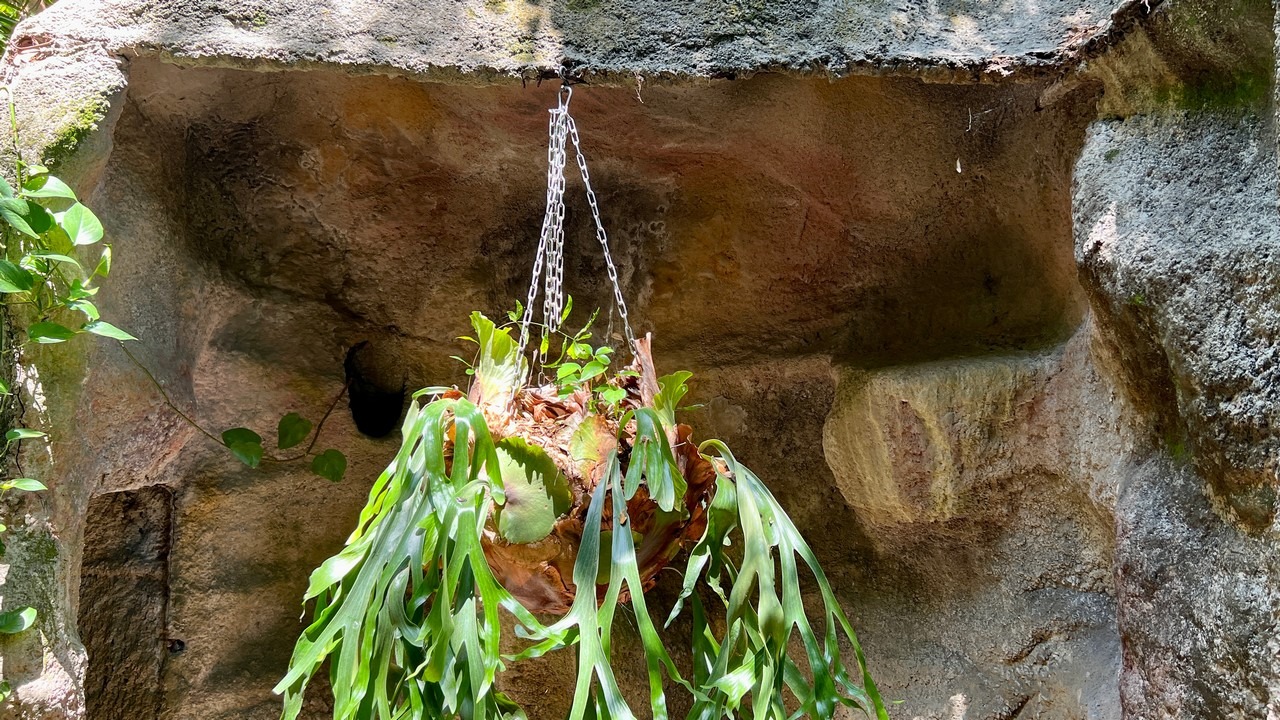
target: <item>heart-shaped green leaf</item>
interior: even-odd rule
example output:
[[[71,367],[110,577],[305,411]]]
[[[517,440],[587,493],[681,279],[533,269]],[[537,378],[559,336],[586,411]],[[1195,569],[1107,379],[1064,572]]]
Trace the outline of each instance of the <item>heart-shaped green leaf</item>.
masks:
[[[345,455],[336,449],[328,449],[313,458],[311,469],[313,473],[334,483],[340,482],[345,474],[347,466],[347,461]]]
[[[29,179],[23,187],[25,197],[48,198],[62,198],[76,200],[75,192],[64,182],[54,176],[42,175]]]
[[[233,428],[222,432],[222,439],[224,443],[231,451],[234,456],[250,467],[255,468],[259,465],[263,455],[262,439],[257,433],[246,428]]]
[[[94,213],[81,203],[76,203],[63,213],[58,222],[70,237],[76,246],[93,244],[101,240],[104,235],[103,226]]]
[[[238,443],[234,443],[228,446],[233,455],[242,462],[251,468],[255,468],[259,466],[264,453],[263,446],[259,443],[255,443],[242,442]]]
[[[2,219],[19,232],[34,238],[39,236],[28,221],[27,216],[30,211],[29,203],[19,198],[6,197],[0,199],[0,219]]]
[[[296,446],[308,437],[313,426],[311,422],[296,413],[290,412],[281,418],[278,425],[277,439],[277,448],[282,449],[288,449]]]

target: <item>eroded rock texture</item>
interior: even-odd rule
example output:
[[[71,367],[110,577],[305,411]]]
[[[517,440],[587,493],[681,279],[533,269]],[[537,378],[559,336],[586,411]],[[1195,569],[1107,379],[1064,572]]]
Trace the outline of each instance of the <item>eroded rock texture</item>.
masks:
[[[214,430],[246,424],[267,436],[287,410],[319,418],[349,378],[343,360],[356,343],[362,387],[379,392],[466,380],[450,356],[473,308],[498,314],[523,295],[543,208],[546,114],[557,88],[535,78],[565,61],[591,79],[572,100],[635,321],[655,334],[659,369],[696,372],[694,427],[726,440],[772,487],[814,545],[858,629],[895,720],[1242,718],[1280,717],[1280,586],[1277,545],[1277,172],[1274,89],[1274,8],[1266,2],[747,3],[404,3],[358,5],[63,0],[21,28],[8,61],[29,156],[54,161],[104,220],[118,260],[101,296],[104,312],[143,339],[130,346],[178,405]],[[23,470],[47,479],[52,491],[5,507],[11,532],[0,587],[3,606],[39,606],[40,630],[0,643],[1,670],[17,691],[0,718],[275,718],[280,704],[269,691],[288,663],[308,571],[340,546],[398,438],[367,438],[341,403],[321,441],[349,455],[348,480],[333,486],[288,463],[250,471],[180,420],[117,346],[79,342],[29,351],[37,371],[24,425],[49,429],[50,448],[23,447]],[[572,657],[519,664],[502,682],[536,720],[565,714]],[[570,186],[567,263],[579,307],[610,300],[586,205]],[[614,648],[633,703],[645,703],[635,641]],[[315,687],[306,717],[326,717],[325,687]]]

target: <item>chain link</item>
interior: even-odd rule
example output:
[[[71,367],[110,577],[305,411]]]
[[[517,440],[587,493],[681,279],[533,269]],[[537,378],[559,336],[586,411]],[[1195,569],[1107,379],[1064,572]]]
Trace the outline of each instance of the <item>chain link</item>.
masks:
[[[553,330],[552,319],[558,321],[561,310],[563,270],[563,229],[566,152],[567,124],[565,120],[570,93],[560,93],[558,107],[550,109],[546,209],[540,233],[540,239],[521,323],[520,346],[523,350],[527,345],[538,291],[539,280],[542,279],[544,263],[547,267],[543,311],[549,328]]]
[[[597,239],[601,245],[618,312],[622,320],[629,349],[635,340],[616,267],[610,251],[596,196],[590,182],[589,172],[576,125],[568,110],[573,88],[564,85],[559,93],[557,107],[550,110],[547,185],[547,203],[531,280],[521,322],[520,345],[522,351],[528,343],[540,278],[545,291],[543,299],[544,333],[555,332],[559,327],[564,305],[563,284],[564,206],[565,177],[564,173],[567,162],[567,142],[571,140],[593,218]]]
[[[615,264],[612,258],[605,229],[602,222],[595,193],[590,183],[589,173],[585,157],[582,151],[579,135],[574,120],[565,112],[568,128],[595,225],[597,239],[600,243],[606,264],[607,271],[612,287],[619,314],[622,320],[629,349],[634,343],[635,339],[629,321],[629,316]]]

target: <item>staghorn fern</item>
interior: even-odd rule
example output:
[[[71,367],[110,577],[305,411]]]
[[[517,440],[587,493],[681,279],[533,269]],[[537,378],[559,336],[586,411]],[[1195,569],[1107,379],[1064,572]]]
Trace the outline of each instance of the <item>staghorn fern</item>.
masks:
[[[633,718],[609,663],[612,630],[618,603],[631,602],[646,659],[652,718],[668,718],[666,688],[680,688],[694,699],[689,717],[704,720],[748,715],[756,719],[830,718],[841,705],[888,720],[856,638],[811,550],[768,489],[717,440],[694,449],[689,428],[675,423],[688,372],[656,379],[646,339],[636,343],[636,363],[606,382],[583,380],[576,388],[521,387],[528,368],[509,332],[476,313],[471,316],[480,348],[470,397],[440,387],[417,392],[404,422],[402,447],[374,486],[346,547],[313,572],[303,603],[314,601],[313,620],[297,643],[287,674],[274,690],[284,696],[284,719],[297,718],[308,682],[327,658],[335,702],[334,720],[456,718],[491,720],[526,717],[494,684],[505,664],[576,646],[578,670],[570,718]],[[693,674],[684,678],[667,651],[644,598],[655,575],[692,543],[679,599],[666,622],[669,626],[687,601],[693,618]],[[797,557],[812,573],[820,590],[824,613],[821,638],[804,614]],[[499,607],[514,617],[516,634],[528,642],[515,656],[501,655]],[[718,636],[695,589],[705,585],[723,606],[725,631]],[[797,634],[805,652],[797,663],[786,650]],[[847,669],[840,650],[841,638],[852,646],[854,665]],[[581,352],[582,333],[565,343],[570,352]],[[740,564],[726,552],[734,541],[742,547]],[[563,615],[546,626],[533,613]]]

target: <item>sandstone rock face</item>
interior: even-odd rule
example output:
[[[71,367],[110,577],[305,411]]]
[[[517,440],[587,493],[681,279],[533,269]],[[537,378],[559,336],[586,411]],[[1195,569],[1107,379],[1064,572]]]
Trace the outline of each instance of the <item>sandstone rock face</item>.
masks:
[[[558,88],[537,76],[568,64],[589,80],[573,101],[634,320],[655,334],[659,369],[695,371],[693,426],[727,441],[771,486],[813,544],[860,635],[895,720],[1280,718],[1280,579],[1277,205],[1280,198],[1273,92],[1275,11],[1266,1],[846,2],[777,3],[410,2],[372,4],[64,0],[21,26],[7,61],[28,159],[48,158],[104,220],[117,262],[100,298],[104,313],[142,339],[130,346],[178,406],[214,431],[242,425],[270,434],[287,410],[318,419],[343,389],[345,352],[360,341],[365,381],[384,390],[466,381],[452,355],[471,309],[499,314],[523,294],[543,208],[546,114]],[[347,480],[332,485],[289,463],[248,470],[176,416],[117,346],[81,340],[28,351],[26,425],[49,430],[48,448],[25,443],[19,461],[51,491],[6,504],[0,600],[40,608],[38,630],[0,642],[0,671],[16,690],[2,718],[274,719],[308,571],[340,546],[398,438],[366,438],[340,402],[321,439],[349,456]],[[585,202],[569,184],[567,265],[578,306],[606,305],[609,297]],[[572,657],[518,664],[502,683],[535,720],[564,717]],[[637,641],[615,646],[619,667],[639,667]],[[327,717],[325,687],[314,687],[306,717]],[[645,683],[624,670],[626,693],[642,708]],[[677,588],[665,579],[654,592],[661,607]]]

